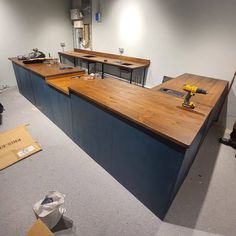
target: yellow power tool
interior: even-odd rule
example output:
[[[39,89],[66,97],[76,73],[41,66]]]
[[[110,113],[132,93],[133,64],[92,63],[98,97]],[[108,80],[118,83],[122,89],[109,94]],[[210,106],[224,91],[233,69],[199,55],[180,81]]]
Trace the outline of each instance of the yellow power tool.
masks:
[[[185,96],[184,101],[182,105],[184,107],[190,108],[193,109],[195,108],[195,104],[194,103],[190,101],[191,97],[195,95],[197,93],[201,94],[205,94],[206,96],[207,92],[207,91],[203,89],[199,88],[196,86],[187,85],[185,84],[183,88],[183,90],[187,92],[187,95]]]

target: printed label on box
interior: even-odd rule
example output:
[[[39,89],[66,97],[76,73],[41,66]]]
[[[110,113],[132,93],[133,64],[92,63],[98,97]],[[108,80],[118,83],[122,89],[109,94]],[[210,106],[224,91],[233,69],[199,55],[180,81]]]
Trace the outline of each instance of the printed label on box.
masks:
[[[30,146],[29,146],[19,151],[17,154],[20,158],[25,156],[34,150],[35,149],[32,145]]]

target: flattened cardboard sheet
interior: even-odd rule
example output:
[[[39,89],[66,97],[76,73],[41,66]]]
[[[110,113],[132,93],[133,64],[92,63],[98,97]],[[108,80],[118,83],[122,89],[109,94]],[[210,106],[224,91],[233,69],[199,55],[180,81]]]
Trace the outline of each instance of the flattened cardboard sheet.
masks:
[[[27,234],[26,236],[54,236],[54,235],[47,227],[39,218],[34,224]]]
[[[1,170],[25,158],[30,156],[35,153],[41,150],[42,150],[38,143],[33,139],[27,130],[26,125],[23,125],[9,131],[4,132],[0,133],[0,170]]]

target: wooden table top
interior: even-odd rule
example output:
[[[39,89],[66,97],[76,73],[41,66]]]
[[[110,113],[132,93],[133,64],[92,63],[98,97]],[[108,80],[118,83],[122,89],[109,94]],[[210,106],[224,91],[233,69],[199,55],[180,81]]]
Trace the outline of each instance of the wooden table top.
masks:
[[[76,73],[68,75],[63,75],[60,77],[51,77],[47,79],[46,80],[47,84],[48,84],[60,91],[68,95],[69,95],[69,87],[78,83],[78,80],[81,80],[82,75],[83,77],[83,73],[79,72],[81,73]],[[80,78],[78,78],[79,76]]]
[[[117,55],[116,57],[109,56],[114,54],[98,53],[94,52],[96,51],[89,51],[85,52],[85,50],[81,50],[80,52],[71,51],[65,52],[59,52],[59,54],[72,57],[83,59],[88,61],[101,63],[109,65],[116,66],[128,69],[136,69],[140,68],[147,67],[149,66],[150,62],[149,60],[132,58],[130,57],[126,57]],[[85,57],[89,55],[94,55],[94,57]],[[127,63],[131,65],[125,65],[122,63]]]
[[[196,76],[185,74],[169,82],[158,86],[152,89],[148,89],[129,84],[121,81],[110,78],[102,79],[98,79],[87,81],[78,79],[76,83],[70,86],[69,90],[119,115],[146,128],[151,131],[186,148],[190,146],[196,136],[206,120],[219,98],[227,88],[228,82],[226,81],[212,79],[200,76]],[[160,92],[157,90],[163,86],[174,89],[177,87],[182,88],[182,85],[186,83],[196,84],[200,87],[208,89],[209,94],[207,95],[196,94],[195,98],[196,106],[194,110],[187,109],[182,107],[183,98],[178,98]]]
[[[61,63],[51,64],[38,63],[36,64],[24,64],[22,60],[18,60],[17,58],[10,58],[8,59],[15,63],[45,78],[45,77],[49,77],[58,75],[62,75],[79,72],[85,71],[79,68],[65,69],[61,70],[60,68],[67,66],[69,66]]]
[[[200,88],[204,89],[208,91],[208,94],[206,95],[197,94],[191,98],[191,102],[192,101],[197,105],[199,104],[208,106],[213,107],[218,99],[219,99],[221,95],[220,91],[228,85],[228,81],[210,78],[211,77],[205,77],[197,75],[187,73],[180,76],[179,76],[173,80],[170,80],[157,86],[152,88],[151,90],[153,91],[157,91],[161,88],[170,88],[180,92],[186,93],[188,93],[183,91],[183,85],[185,84],[194,85]]]

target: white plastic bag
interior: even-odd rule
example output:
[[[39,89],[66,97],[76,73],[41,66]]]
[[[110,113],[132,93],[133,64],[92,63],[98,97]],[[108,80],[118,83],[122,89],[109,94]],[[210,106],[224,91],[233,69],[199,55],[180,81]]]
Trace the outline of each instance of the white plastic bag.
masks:
[[[35,204],[33,208],[35,213],[37,216],[39,218],[47,225],[49,229],[51,229],[58,223],[62,216],[66,211],[66,209],[62,206],[64,203],[64,199],[65,195],[59,192],[55,191],[49,191],[45,197],[45,198],[40,200],[36,203]]]

